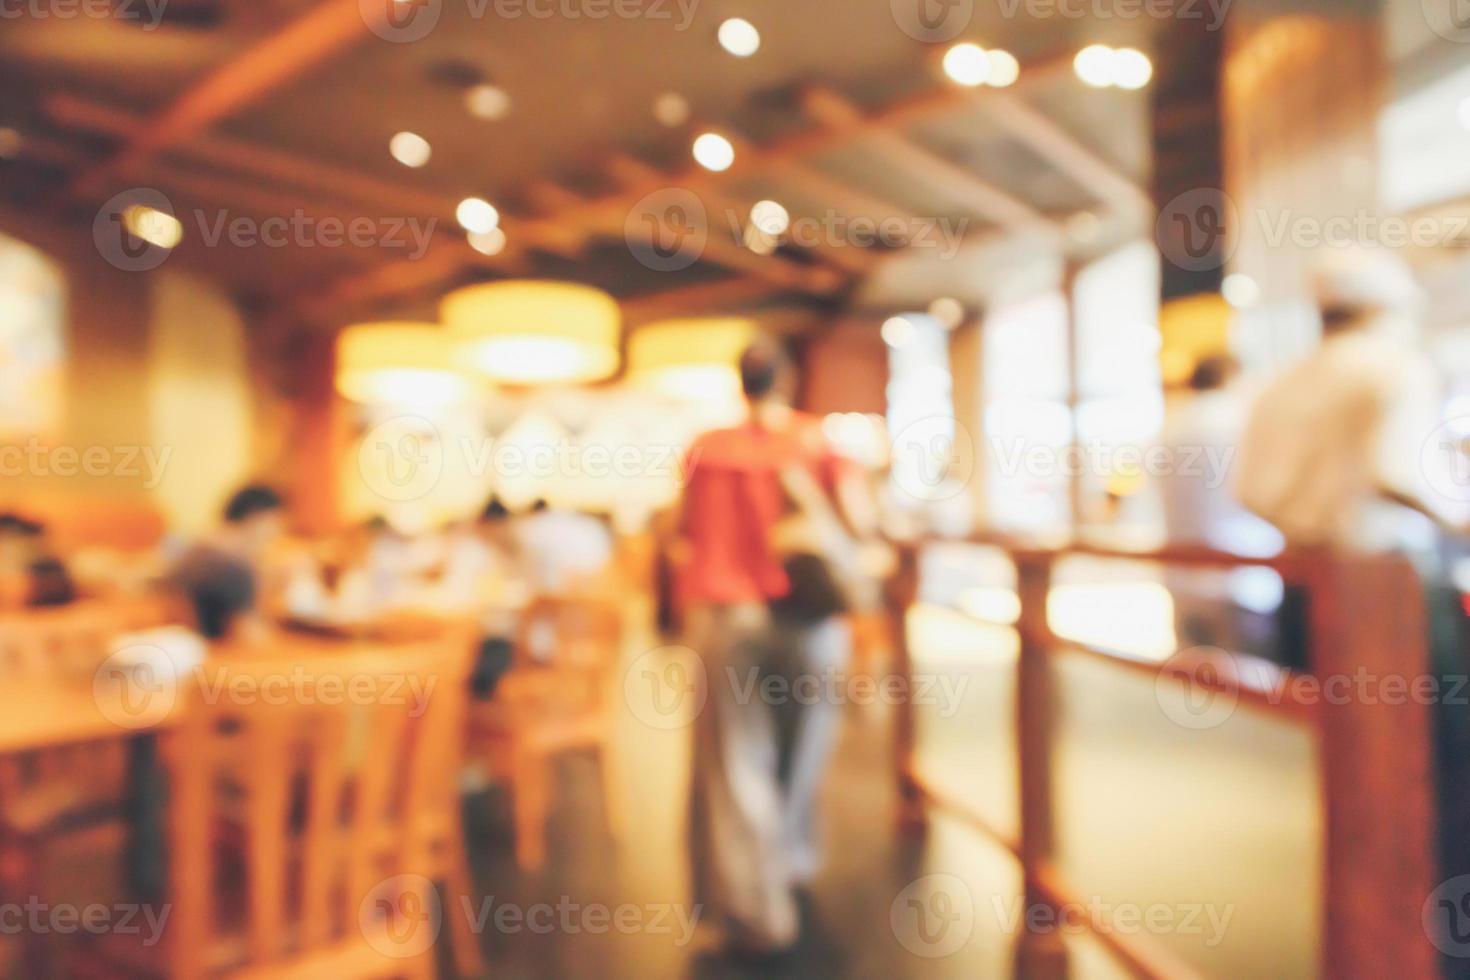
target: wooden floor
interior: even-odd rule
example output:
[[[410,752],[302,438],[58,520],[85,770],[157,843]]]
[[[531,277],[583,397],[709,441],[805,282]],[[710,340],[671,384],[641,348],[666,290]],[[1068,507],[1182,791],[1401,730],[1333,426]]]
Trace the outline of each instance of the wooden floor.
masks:
[[[492,922],[483,934],[489,976],[502,980],[683,977],[698,980],[757,977],[877,979],[1007,977],[1011,940],[995,923],[987,895],[1015,896],[1019,882],[1009,857],[965,830],[939,818],[925,839],[903,840],[894,833],[886,718],[852,709],[827,792],[828,865],[803,900],[803,937],[794,953],[780,960],[743,964],[681,942],[677,930],[595,934],[560,927],[538,935],[525,928],[496,929]],[[615,845],[604,830],[594,768],[578,759],[569,760],[560,771],[561,806],[549,832],[551,860],[543,873],[531,876],[518,873],[511,858],[508,805],[495,789],[469,799],[466,810],[476,880],[485,895],[528,912],[534,905],[675,907],[689,917],[692,913],[685,866],[683,777],[685,758],[679,731],[652,736],[633,756],[634,838]],[[957,953],[937,958],[909,952],[889,917],[893,904],[912,882],[937,872],[963,876],[976,902],[974,934]]]

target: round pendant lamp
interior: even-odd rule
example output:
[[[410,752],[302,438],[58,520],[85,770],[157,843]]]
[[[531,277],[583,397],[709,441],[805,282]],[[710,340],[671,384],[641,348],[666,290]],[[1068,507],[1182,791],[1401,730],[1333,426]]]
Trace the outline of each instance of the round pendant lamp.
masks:
[[[463,365],[500,383],[514,384],[581,383],[604,379],[618,371],[621,310],[612,296],[595,288],[574,283],[534,281],[506,281],[469,286],[450,293],[441,301],[440,316],[455,343],[456,356]]]
[[[638,328],[629,337],[629,378],[634,384],[654,390],[668,397],[691,401],[727,401],[740,396],[738,364],[742,352],[755,338],[757,331],[753,321],[741,318],[697,318],[660,321]]]
[[[467,379],[454,369],[450,336],[436,324],[409,322],[379,322],[353,325],[343,329],[337,338],[336,389],[343,397],[358,403],[409,406],[428,406],[450,404],[465,397],[470,389]]]

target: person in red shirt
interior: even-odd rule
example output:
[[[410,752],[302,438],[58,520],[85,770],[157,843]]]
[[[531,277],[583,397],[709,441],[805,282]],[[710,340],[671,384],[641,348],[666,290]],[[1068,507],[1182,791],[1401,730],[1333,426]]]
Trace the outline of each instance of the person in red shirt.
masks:
[[[711,920],[724,926],[730,947],[748,953],[776,953],[792,946],[801,925],[794,893],[817,869],[815,801],[836,736],[840,705],[820,692],[833,690],[830,678],[846,661],[849,644],[842,592],[830,570],[834,541],[848,538],[830,503],[844,470],[813,418],[792,411],[786,399],[791,370],[778,346],[760,341],[743,354],[739,370],[750,413],[742,425],[703,434],[689,450],[680,530],[686,559],[678,585],[687,613],[688,637],[702,664],[706,698],[695,720],[690,834],[696,894]],[[786,680],[773,700],[763,682],[773,674]],[[796,691],[817,692],[816,697],[792,697]]]

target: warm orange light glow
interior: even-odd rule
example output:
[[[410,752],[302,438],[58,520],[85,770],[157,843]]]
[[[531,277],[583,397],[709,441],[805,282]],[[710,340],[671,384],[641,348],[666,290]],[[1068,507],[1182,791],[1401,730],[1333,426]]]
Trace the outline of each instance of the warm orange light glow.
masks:
[[[409,322],[360,323],[346,328],[337,337],[336,389],[345,398],[358,403],[416,407],[449,404],[464,398],[470,389],[466,379],[453,369],[448,335],[435,324]]]
[[[615,300],[601,290],[579,284],[556,282],[508,281],[469,286],[451,293],[441,302],[440,314],[454,341],[458,357],[471,368],[495,380],[517,384],[589,382],[607,377],[617,371],[621,315]]]
[[[629,337],[629,376],[632,383],[654,389],[670,397],[692,401],[731,401],[739,398],[739,379],[736,366],[741,353],[757,333],[754,322],[741,318],[706,318],[662,321],[639,328]]]

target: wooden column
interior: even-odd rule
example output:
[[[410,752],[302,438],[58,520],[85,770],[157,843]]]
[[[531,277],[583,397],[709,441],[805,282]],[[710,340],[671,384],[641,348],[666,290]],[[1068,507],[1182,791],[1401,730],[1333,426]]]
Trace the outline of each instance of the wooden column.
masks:
[[[286,451],[285,469],[293,524],[305,534],[323,534],[338,528],[341,517],[340,475],[349,442],[348,423],[335,387],[335,337],[329,332],[313,331],[298,333],[287,346],[291,359],[289,391],[292,439]]]
[[[1047,621],[1047,600],[1051,586],[1052,555],[1040,552],[1017,552],[1013,554],[1017,575],[1017,590],[1022,606],[1017,628],[1020,641],[1016,685],[1016,725],[1019,783],[1019,827],[1018,852],[1025,877],[1023,910],[1049,905],[1050,899],[1039,883],[1038,873],[1052,862],[1055,844],[1052,759],[1054,741],[1056,697],[1050,651],[1055,641]],[[1040,932],[1027,929],[1018,937],[1014,965],[1016,980],[1064,980],[1068,975],[1068,953],[1059,930],[1053,927]]]
[[[1436,955],[1421,921],[1421,911],[1438,881],[1434,844],[1435,819],[1431,708],[1413,694],[1416,681],[1429,673],[1426,620],[1418,577],[1407,561],[1397,557],[1325,558],[1312,589],[1312,668],[1324,690],[1320,719],[1320,748],[1323,779],[1325,847],[1324,920],[1322,975],[1337,980],[1376,980],[1383,977],[1429,980],[1437,976]],[[1407,683],[1405,697],[1393,692],[1399,680]],[[1347,697],[1333,694],[1345,680]]]
[[[1239,318],[1236,349],[1249,368],[1270,369],[1310,349],[1317,337],[1315,318],[1304,305],[1310,298],[1310,272],[1332,249],[1317,241],[1328,221],[1347,222],[1355,230],[1358,216],[1373,217],[1377,210],[1377,124],[1387,72],[1383,20],[1372,0],[1295,0],[1286,16],[1278,6],[1254,0],[1231,12],[1222,89],[1225,188],[1237,219],[1230,241],[1229,270],[1250,276],[1260,288],[1262,301]]]

